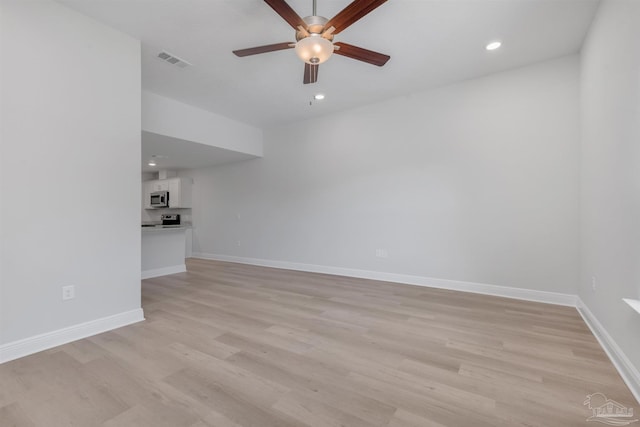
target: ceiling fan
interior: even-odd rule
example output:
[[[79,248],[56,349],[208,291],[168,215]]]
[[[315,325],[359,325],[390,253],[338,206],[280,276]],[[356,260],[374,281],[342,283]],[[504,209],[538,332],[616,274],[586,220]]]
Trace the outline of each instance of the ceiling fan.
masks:
[[[302,18],[283,0],[263,0],[270,6],[296,31],[296,43],[286,42],[244,49],[232,51],[236,55],[241,57],[287,49],[295,48],[296,53],[305,63],[303,84],[316,83],[318,76],[319,64],[323,63],[334,53],[382,67],[389,60],[390,56],[341,42],[333,42],[334,35],[339,33],[387,1],[388,0],[355,0],[330,20],[316,14],[316,0],[313,0],[313,15]]]

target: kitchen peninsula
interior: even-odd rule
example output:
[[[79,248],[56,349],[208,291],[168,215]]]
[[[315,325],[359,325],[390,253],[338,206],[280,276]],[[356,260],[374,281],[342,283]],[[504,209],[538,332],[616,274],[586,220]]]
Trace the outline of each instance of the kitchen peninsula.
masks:
[[[142,258],[141,262],[142,270],[142,279],[183,272],[186,272],[185,257],[188,256],[186,249],[190,246],[191,234],[191,225],[151,225],[142,227]]]

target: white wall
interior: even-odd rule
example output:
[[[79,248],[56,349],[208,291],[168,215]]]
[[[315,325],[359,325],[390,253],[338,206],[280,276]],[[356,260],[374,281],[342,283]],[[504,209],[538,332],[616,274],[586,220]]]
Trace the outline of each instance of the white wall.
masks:
[[[142,98],[143,113],[142,118],[142,129],[153,133],[221,148],[257,156],[262,156],[263,152],[262,130],[198,108],[144,90]]]
[[[581,236],[581,255],[582,263],[579,295],[636,367],[640,369],[640,342],[638,338],[640,315],[627,306],[620,298],[640,298],[640,2],[636,0],[603,1],[583,47],[581,83],[582,91],[582,105]],[[592,277],[596,278],[597,291],[592,291]]]
[[[579,135],[578,96],[578,58],[573,56],[405,97],[265,132],[265,158],[185,173],[194,177],[194,252],[266,259],[449,279],[575,294],[578,280],[578,153]],[[387,260],[374,257],[378,247],[389,251]]]
[[[2,200],[0,271],[0,345],[112,315],[140,309],[140,141],[141,127],[140,42],[51,1],[41,0],[3,0],[1,15],[1,104],[0,185]],[[76,299],[64,302],[60,299],[63,285],[76,285]]]

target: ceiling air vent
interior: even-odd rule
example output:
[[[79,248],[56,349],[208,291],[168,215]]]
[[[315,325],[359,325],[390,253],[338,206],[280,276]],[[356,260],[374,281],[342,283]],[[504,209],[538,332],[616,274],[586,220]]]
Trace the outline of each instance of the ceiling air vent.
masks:
[[[192,65],[192,64],[165,51],[162,51],[156,56],[160,59],[173,65],[175,65],[181,68],[185,68]]]

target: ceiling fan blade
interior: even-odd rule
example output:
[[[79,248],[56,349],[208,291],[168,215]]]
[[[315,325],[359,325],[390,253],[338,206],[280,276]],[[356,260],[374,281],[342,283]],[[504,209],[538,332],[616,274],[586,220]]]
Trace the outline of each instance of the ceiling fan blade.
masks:
[[[233,52],[236,56],[241,57],[270,52],[275,51],[287,49],[294,47],[295,43],[285,42],[284,43],[280,43],[250,48],[238,50],[234,50]]]
[[[341,42],[338,42],[333,45],[340,47],[333,52],[337,54],[368,63],[379,66],[383,66],[390,58],[390,56]]]
[[[317,64],[311,64],[305,63],[303,83],[308,84],[317,82],[318,73],[319,65]]]
[[[325,28],[329,28],[333,26],[335,29],[333,34],[337,34],[345,29],[369,13],[387,1],[388,0],[355,0],[326,23]]]
[[[277,13],[295,29],[297,30],[299,25],[306,29],[307,25],[297,13],[283,0],[264,0],[267,4],[273,8],[276,13]]]

